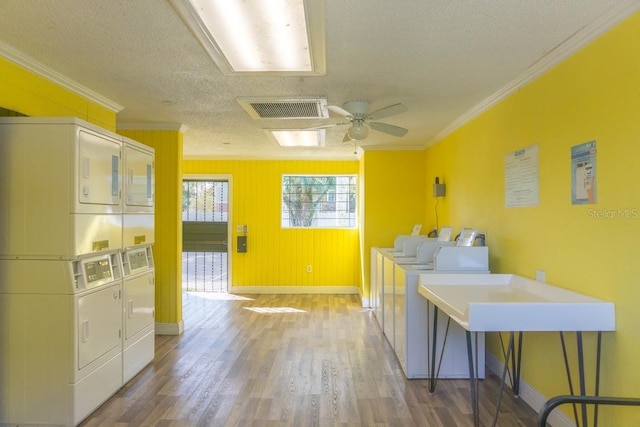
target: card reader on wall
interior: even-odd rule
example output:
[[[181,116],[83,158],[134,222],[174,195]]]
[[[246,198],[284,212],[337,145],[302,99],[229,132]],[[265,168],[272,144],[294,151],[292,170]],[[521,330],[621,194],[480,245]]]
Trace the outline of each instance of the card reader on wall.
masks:
[[[237,252],[240,253],[246,253],[247,251],[247,236],[237,236]]]

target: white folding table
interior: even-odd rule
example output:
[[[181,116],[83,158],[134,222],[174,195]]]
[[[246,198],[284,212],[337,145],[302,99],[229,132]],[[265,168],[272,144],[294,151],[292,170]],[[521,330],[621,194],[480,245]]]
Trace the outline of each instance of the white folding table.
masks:
[[[471,336],[480,332],[510,332],[510,337],[506,352],[502,383],[503,388],[510,357],[512,366],[514,394],[518,395],[518,388],[523,332],[534,331],[560,332],[563,352],[571,394],[574,394],[568,365],[568,361],[563,332],[576,332],[580,395],[586,395],[582,333],[588,331],[597,332],[595,394],[598,394],[600,367],[601,331],[615,331],[615,307],[612,303],[520,276],[509,274],[425,274],[420,276],[419,293],[434,306],[435,317],[440,309],[466,330],[470,385],[470,394],[475,426],[479,424],[477,366],[475,370]],[[435,391],[437,375],[433,363],[430,390]],[[586,406],[582,406],[583,426],[587,424]],[[495,426],[500,404],[499,399],[494,420]],[[518,334],[518,345],[515,349],[514,333]],[[437,329],[432,329],[432,335],[435,343]],[[475,358],[477,365],[477,351]]]

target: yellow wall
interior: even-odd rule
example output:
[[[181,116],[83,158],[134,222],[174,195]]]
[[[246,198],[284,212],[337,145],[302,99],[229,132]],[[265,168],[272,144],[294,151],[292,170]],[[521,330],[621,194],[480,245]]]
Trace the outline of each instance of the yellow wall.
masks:
[[[64,88],[41,77],[37,76],[5,59],[0,57],[0,106],[10,110],[16,111],[28,116],[77,117],[112,131],[115,131],[116,113],[84,98]]]
[[[155,242],[153,246],[156,278],[156,322],[170,324],[180,323],[182,319],[182,262],[181,258],[182,246],[182,234],[181,211],[182,189],[181,179],[183,135],[178,131],[142,130],[119,130],[118,133],[154,148],[155,153]]]
[[[640,231],[640,187],[635,176],[636,162],[640,157],[640,56],[637,49],[640,36],[640,14],[636,14],[550,71],[463,127],[427,151],[425,167],[429,174],[444,176],[448,192],[442,203],[444,219],[452,225],[487,228],[492,272],[510,272],[534,278],[536,269],[545,270],[547,282],[616,303],[617,332],[604,334],[601,394],[638,397],[640,388],[640,372],[636,367],[640,352],[640,333],[638,315],[640,264],[637,260]],[[568,393],[557,334],[526,334],[524,344],[523,379],[547,397]],[[539,207],[505,208],[504,187],[504,155],[535,144],[539,147]],[[578,206],[571,203],[570,147],[592,140],[597,142],[597,204]],[[600,409],[602,425],[637,425],[638,410],[605,407]],[[494,354],[500,353],[495,334],[489,337],[489,346]]]
[[[361,201],[363,205],[362,222],[362,252],[363,256],[361,260],[363,297],[369,297],[370,251],[372,247],[392,247],[396,236],[400,234],[410,234],[414,224],[423,224],[422,234],[426,234],[436,223],[426,223],[427,214],[426,195],[427,188],[424,173],[425,152],[421,150],[393,151],[365,150],[361,162],[360,171],[363,188]]]
[[[196,174],[200,175],[223,174],[231,176],[231,193],[233,243],[238,235],[235,226],[248,225],[248,252],[239,254],[233,249],[231,256],[231,283],[232,287],[254,286],[358,286],[360,279],[358,267],[359,263],[358,229],[282,229],[280,223],[282,174],[358,174],[358,165],[357,161],[276,161],[188,160],[183,163],[184,175]],[[306,273],[306,265],[312,265],[312,273]]]

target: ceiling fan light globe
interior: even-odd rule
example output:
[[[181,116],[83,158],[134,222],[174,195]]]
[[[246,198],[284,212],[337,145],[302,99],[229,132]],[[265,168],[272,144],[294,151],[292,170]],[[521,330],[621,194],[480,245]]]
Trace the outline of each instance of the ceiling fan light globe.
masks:
[[[368,135],[368,127],[365,125],[361,123],[357,123],[352,126],[351,127],[348,131],[349,137],[353,140],[360,140],[365,139]]]

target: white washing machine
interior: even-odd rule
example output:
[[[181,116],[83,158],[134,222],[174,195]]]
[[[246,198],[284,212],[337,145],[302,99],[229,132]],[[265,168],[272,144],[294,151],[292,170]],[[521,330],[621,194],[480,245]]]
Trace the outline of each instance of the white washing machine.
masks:
[[[379,274],[382,278],[382,312],[384,323],[383,331],[392,347],[407,378],[429,378],[433,354],[431,351],[433,344],[430,337],[430,328],[434,321],[428,302],[418,294],[419,278],[420,274],[441,273],[489,273],[488,247],[457,247],[454,242],[424,240],[414,253],[402,253],[401,257],[397,251],[378,251],[378,263],[383,265]],[[448,317],[441,311],[438,316],[438,341],[436,345],[436,354],[440,355],[443,346],[445,350],[442,360],[438,360],[440,378],[468,378],[468,368],[466,356],[466,337],[462,328],[454,322],[447,327]],[[480,334],[478,344],[481,366],[479,370],[479,377],[484,379],[484,335]],[[445,330],[448,330],[448,340],[444,342]]]
[[[394,319],[394,350],[405,375],[408,379],[429,378],[432,358],[432,334],[430,328],[434,321],[434,310],[418,292],[420,275],[434,273],[438,271],[428,270],[419,265],[395,264]],[[439,368],[438,377],[450,379],[469,377],[465,330],[453,321],[448,323],[449,317],[440,310],[437,318],[438,326],[436,349],[436,361]],[[478,377],[485,378],[485,352],[484,333],[479,333],[478,338],[478,346],[477,351],[479,356]],[[488,274],[488,270],[466,272]]]

